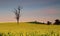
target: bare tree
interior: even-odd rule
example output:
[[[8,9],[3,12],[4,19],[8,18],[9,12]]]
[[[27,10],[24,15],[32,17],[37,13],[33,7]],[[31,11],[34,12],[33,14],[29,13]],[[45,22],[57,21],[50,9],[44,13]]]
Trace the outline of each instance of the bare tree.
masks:
[[[52,23],[49,21],[47,21],[47,25],[50,25]]]
[[[21,7],[19,5],[18,9],[15,9],[15,13],[14,11],[16,17],[17,23],[18,25],[19,23],[20,14],[21,10]]]

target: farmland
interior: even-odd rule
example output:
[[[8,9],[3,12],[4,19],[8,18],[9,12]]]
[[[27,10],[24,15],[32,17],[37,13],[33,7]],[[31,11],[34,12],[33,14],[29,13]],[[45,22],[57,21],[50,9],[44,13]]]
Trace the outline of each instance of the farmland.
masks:
[[[58,36],[56,35],[60,34],[60,25],[51,25],[39,24],[30,23],[22,22],[18,24],[14,22],[15,23],[9,22],[5,23],[0,23],[0,33],[2,34],[3,33],[7,35],[8,34],[12,34],[9,36],[14,36],[14,35],[18,36],[16,35],[20,36],[18,35],[23,36],[39,36],[37,35],[41,36],[40,35],[42,36],[42,33],[44,35],[45,34],[46,35],[47,33],[47,36],[50,35],[51,36],[52,34]]]

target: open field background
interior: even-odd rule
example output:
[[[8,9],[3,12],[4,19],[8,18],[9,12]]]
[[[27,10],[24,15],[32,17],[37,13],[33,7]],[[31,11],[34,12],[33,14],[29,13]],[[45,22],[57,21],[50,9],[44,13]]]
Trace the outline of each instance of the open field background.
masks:
[[[0,33],[11,33],[9,32],[14,33],[18,35],[18,33],[23,33],[25,35],[27,33],[32,34],[30,33],[34,34],[33,33],[37,34],[50,33],[52,32],[53,34],[53,32],[59,34],[60,34],[60,25],[50,25],[38,24],[30,23],[22,22],[18,24],[16,23],[0,23]]]

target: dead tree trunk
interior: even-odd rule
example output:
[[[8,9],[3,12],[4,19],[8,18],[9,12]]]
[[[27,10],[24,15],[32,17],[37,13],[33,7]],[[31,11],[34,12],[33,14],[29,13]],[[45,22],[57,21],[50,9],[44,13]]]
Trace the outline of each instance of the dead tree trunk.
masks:
[[[14,12],[16,16],[17,24],[19,24],[20,12],[21,10],[20,5],[17,10],[15,8],[15,12]]]

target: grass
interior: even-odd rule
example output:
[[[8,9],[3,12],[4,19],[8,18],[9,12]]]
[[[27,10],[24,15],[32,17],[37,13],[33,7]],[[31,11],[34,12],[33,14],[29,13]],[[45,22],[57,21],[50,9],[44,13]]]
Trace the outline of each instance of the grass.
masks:
[[[30,23],[22,22],[17,25],[17,23],[13,22],[15,23],[11,23],[7,22],[9,23],[0,23],[0,36],[3,36],[1,35],[6,36],[59,36],[60,32],[60,25],[48,25],[40,24],[36,24]]]
[[[36,31],[35,32],[31,32],[21,33],[23,32],[17,33],[10,33],[12,32],[4,33],[0,33],[0,36],[59,36],[59,33],[56,33],[52,31],[53,32],[47,33],[40,33]]]

